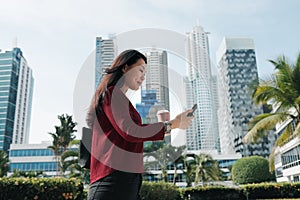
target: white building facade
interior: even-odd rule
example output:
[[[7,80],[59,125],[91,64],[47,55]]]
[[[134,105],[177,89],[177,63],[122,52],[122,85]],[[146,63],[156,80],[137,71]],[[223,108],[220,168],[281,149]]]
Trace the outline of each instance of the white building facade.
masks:
[[[110,67],[117,53],[115,44],[114,39],[113,37],[106,39],[105,39],[101,37],[96,37],[96,41],[95,64],[95,87],[96,89],[101,80],[104,70]]]
[[[44,142],[40,144],[11,144],[10,146],[10,150],[9,154],[10,164],[9,162],[10,169],[8,175],[9,177],[13,172],[14,170],[25,171],[25,172],[32,171],[43,171],[46,175],[47,176],[55,176],[59,174],[57,174],[57,170],[58,164],[57,166],[56,158],[52,150],[47,147],[52,145],[52,143],[50,142]]]
[[[227,154],[239,153],[244,156],[257,155],[268,157],[270,153],[272,142],[264,140],[256,144],[243,144],[242,139],[248,131],[248,122],[255,116],[263,113],[262,107],[255,106],[252,100],[253,86],[258,82],[258,75],[255,52],[254,45],[254,41],[250,38],[224,38],[217,52],[219,91],[220,103],[218,112],[219,116],[219,127],[221,150],[222,153]]]
[[[28,66],[27,62],[24,57],[21,57],[19,73],[19,77],[17,94],[16,105],[16,109],[14,121],[13,144],[28,144],[29,142],[29,134],[31,117],[32,103],[33,89],[34,81],[31,68]]]
[[[155,90],[156,92],[156,97],[157,103],[165,109],[170,111],[169,93],[169,89],[168,68],[168,61],[167,52],[165,51],[161,51],[154,48],[153,48],[148,51],[144,54],[147,58],[146,79],[143,84],[142,87],[143,90]]]
[[[211,71],[211,65],[209,52],[208,33],[200,26],[195,26],[191,32],[187,33],[186,44],[185,43],[186,48],[187,70],[188,78],[186,81],[186,97],[187,107],[190,108],[196,103],[199,106],[194,115],[193,125],[186,131],[186,141],[188,150],[200,150],[208,152],[214,152],[218,150],[218,135],[217,120],[215,108],[216,104],[214,101],[212,89],[212,80],[213,82]]]

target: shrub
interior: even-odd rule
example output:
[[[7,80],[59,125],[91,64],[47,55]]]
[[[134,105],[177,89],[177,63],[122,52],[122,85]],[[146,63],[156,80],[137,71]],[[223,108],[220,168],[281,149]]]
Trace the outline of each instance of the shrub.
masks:
[[[142,199],[147,200],[179,200],[180,198],[180,193],[178,187],[174,186],[173,184],[161,182],[155,183],[147,182],[143,182],[141,190],[141,193]]]
[[[26,199],[30,199],[34,200],[38,199],[57,200],[62,200],[67,199],[78,200],[83,199],[83,184],[76,179],[54,178],[0,178],[0,199],[8,199],[13,200]]]
[[[187,200],[191,199],[196,200],[240,200],[246,199],[242,192],[239,188],[232,188],[221,186],[207,186],[203,187],[198,187],[182,189],[181,190],[181,196],[183,200]]]
[[[295,183],[283,182],[285,183],[267,183],[251,184],[243,185],[241,186],[244,191],[243,192],[248,199],[264,199],[293,198],[300,198],[300,192],[299,194],[300,188],[300,184],[299,182]]]
[[[269,181],[273,178],[269,171],[269,167],[268,160],[262,157],[258,156],[252,156],[250,157],[245,157],[238,160],[233,164],[232,171],[232,179],[234,183],[242,184],[253,183],[257,183]]]

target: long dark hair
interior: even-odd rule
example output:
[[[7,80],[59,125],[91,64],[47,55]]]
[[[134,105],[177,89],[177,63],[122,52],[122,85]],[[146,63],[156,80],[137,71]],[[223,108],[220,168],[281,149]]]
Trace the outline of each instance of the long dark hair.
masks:
[[[123,69],[127,66],[129,67],[134,64],[140,59],[143,59],[145,63],[147,63],[147,59],[143,54],[136,50],[129,49],[124,51],[117,56],[110,67],[109,68],[105,70],[104,75],[94,95],[88,111],[86,120],[89,127],[92,129],[95,118],[101,111],[101,104],[105,95],[106,90],[111,86],[115,86],[122,87],[123,83],[122,77],[123,75]]]

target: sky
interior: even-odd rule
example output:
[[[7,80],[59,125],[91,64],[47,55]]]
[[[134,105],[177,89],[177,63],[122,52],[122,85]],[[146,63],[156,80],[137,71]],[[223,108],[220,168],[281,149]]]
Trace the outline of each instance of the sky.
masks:
[[[76,80],[84,62],[95,49],[95,41],[97,36],[106,37],[110,34],[119,34],[137,29],[152,28],[171,30],[182,34],[191,31],[193,26],[200,25],[209,33],[209,37],[211,60],[215,63],[215,54],[221,42],[223,37],[248,37],[253,38],[256,52],[259,76],[265,78],[275,71],[268,59],[275,59],[279,56],[284,55],[293,63],[300,52],[300,15],[298,11],[300,7],[300,1],[296,0],[201,0],[111,0],[107,1],[97,0],[84,1],[80,0],[28,0],[24,1],[10,0],[0,0],[0,49],[4,50],[11,49],[16,42],[33,71],[35,82],[33,97],[30,137],[29,143],[37,143],[51,139],[48,132],[55,132],[54,126],[59,124],[57,116],[65,113],[73,114],[73,96]]]

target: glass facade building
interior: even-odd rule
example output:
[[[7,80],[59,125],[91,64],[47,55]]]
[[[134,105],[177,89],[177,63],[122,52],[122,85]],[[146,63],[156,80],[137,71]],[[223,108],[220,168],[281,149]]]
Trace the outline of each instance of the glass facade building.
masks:
[[[162,109],[170,110],[169,95],[169,89],[168,68],[168,61],[167,52],[165,51],[160,51],[154,48],[150,49],[150,51],[145,53],[145,54],[147,58],[146,79],[143,84],[142,87],[143,90],[152,90],[156,91],[156,97],[158,104],[162,106],[164,108]]]
[[[147,119],[147,118],[149,114],[150,109],[157,103],[156,95],[156,91],[154,90],[142,90],[141,93],[141,103],[137,103],[136,105],[136,109],[140,115],[142,119],[143,123],[149,123]]]
[[[187,107],[192,108],[193,104],[197,104],[198,108],[195,113],[192,125],[189,129],[186,130],[186,143],[188,150],[200,150],[208,152],[215,152],[219,151],[219,138],[217,118],[217,91],[215,91],[216,79],[212,77],[208,37],[208,33],[200,26],[195,26],[192,31],[186,34],[186,45],[185,43],[186,50],[187,68],[188,76],[185,80],[186,96]]]
[[[9,154],[10,161],[9,166],[10,166],[9,175],[15,170],[26,171],[37,171],[41,170],[42,171],[48,176],[56,176],[57,174],[57,167],[56,158],[52,150],[47,147],[52,145],[52,143],[50,142],[44,142],[40,144],[11,144]]]
[[[32,102],[33,82],[32,73],[30,68],[29,68],[21,50],[19,48],[15,48],[10,51],[0,52],[0,149],[1,149],[7,152],[11,143],[24,143],[28,142],[30,121],[31,106]]]
[[[112,63],[116,54],[116,49],[114,45],[114,41],[113,38],[105,39],[104,39],[101,37],[97,37],[96,40],[96,55],[95,60],[96,64],[95,71],[95,87],[96,89],[101,80],[104,70],[109,67]]]
[[[0,149],[6,151],[9,149],[9,145],[12,143],[13,131],[15,113],[17,93],[18,79],[18,72],[20,67],[21,57],[21,52],[18,48],[13,51],[7,51],[3,53],[0,53]]]
[[[218,113],[219,113],[220,134],[221,152],[227,154],[239,153],[243,156],[259,155],[264,157],[268,157],[273,143],[267,138],[256,144],[243,144],[242,139],[248,131],[248,122],[255,116],[263,113],[263,108],[255,105],[252,100],[253,86],[258,80],[258,73],[256,61],[256,57],[254,47],[254,41],[250,38],[224,38],[218,50],[217,55],[219,82],[219,90],[220,104]]]

